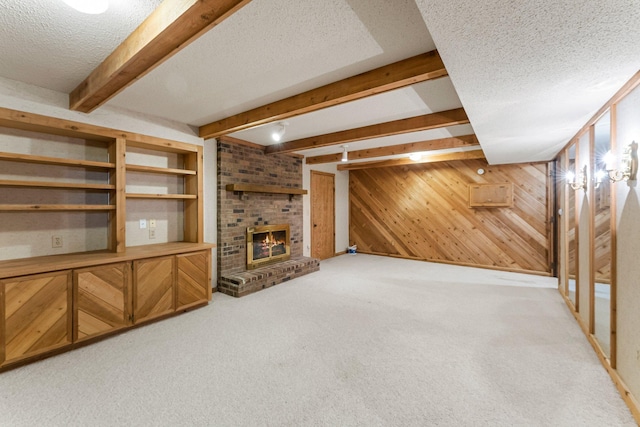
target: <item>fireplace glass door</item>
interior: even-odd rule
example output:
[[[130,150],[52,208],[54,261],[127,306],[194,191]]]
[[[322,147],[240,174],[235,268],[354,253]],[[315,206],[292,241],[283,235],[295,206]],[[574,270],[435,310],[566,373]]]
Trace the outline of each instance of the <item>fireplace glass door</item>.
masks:
[[[272,225],[257,227],[252,227],[247,229],[247,269],[253,269],[265,265],[290,259],[289,232],[289,224],[282,224],[280,225]]]

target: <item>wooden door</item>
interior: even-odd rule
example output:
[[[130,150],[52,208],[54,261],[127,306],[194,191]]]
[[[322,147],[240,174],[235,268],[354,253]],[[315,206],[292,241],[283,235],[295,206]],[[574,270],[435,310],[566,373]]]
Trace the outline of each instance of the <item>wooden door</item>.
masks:
[[[311,256],[320,259],[326,259],[335,256],[335,175],[327,173],[315,171],[311,171],[311,238]]]
[[[135,261],[133,266],[134,278],[133,308],[134,314],[134,323],[138,323],[168,314],[175,310],[175,290],[174,286],[175,282],[175,256],[168,256]]]
[[[211,252],[208,250],[176,256],[177,266],[177,294],[176,298],[177,310],[182,309],[211,300],[210,260]]]
[[[88,268],[74,271],[74,341],[81,341],[85,339],[129,326],[131,323],[130,319],[131,307],[130,282],[130,263],[118,263],[116,264]]]
[[[0,347],[4,347],[4,351],[0,352],[0,357],[4,355],[4,362],[10,362],[36,355],[71,344],[72,340],[72,314],[71,310],[72,290],[71,271],[60,272],[26,276],[0,281],[0,297],[2,297],[0,314],[2,314],[0,330],[3,339],[0,343]]]

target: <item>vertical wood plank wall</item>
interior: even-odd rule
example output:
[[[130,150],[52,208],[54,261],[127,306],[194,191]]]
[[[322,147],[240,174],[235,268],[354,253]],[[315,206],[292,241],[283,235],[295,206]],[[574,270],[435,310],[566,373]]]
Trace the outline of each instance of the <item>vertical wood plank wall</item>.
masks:
[[[469,160],[405,166],[357,170],[350,171],[350,244],[357,244],[359,252],[384,254],[402,257],[466,265],[550,274],[550,237],[548,173],[548,164],[528,164],[489,166],[482,160]],[[513,183],[513,206],[506,208],[469,208],[469,185],[474,183]],[[485,169],[485,175],[476,174],[479,168]]]

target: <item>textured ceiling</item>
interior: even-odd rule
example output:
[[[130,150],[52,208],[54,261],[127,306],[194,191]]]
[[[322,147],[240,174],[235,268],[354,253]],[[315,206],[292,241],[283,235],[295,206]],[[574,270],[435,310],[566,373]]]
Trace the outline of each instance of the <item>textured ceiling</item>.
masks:
[[[610,0],[599,2],[587,0],[508,1],[500,0],[467,1],[416,0],[487,157],[492,164],[551,159],[617,90],[640,69],[640,3],[636,0]]]
[[[640,67],[640,8],[635,0],[551,0],[525,1],[483,0],[255,0],[111,99],[106,104],[190,125],[194,127],[437,48],[450,76],[289,119],[285,141],[464,106],[472,125],[375,139],[349,144],[355,150],[470,133],[475,131],[489,161],[495,164],[551,159],[585,123]],[[102,15],[83,15],[69,8],[60,0],[0,0],[0,76],[65,93],[73,89],[159,4],[161,0],[111,0],[110,10]],[[268,136],[272,124],[236,133],[232,136],[265,145],[272,144]],[[340,146],[303,151],[306,156],[340,152]]]
[[[162,0],[111,0],[109,9],[102,15],[87,15],[73,9],[60,0],[0,0],[0,76],[57,91],[68,93],[73,89],[99,64],[160,4]]]
[[[216,28],[203,36],[112,100],[111,104],[127,108],[132,106],[149,114],[173,118],[179,121],[198,126],[344,78],[435,49],[434,45],[414,0],[401,0],[390,2],[386,0],[253,0]]]
[[[287,120],[286,132],[282,139],[283,142],[364,126],[457,108],[461,105],[449,78],[445,77],[439,79],[421,83],[405,88],[396,90],[329,108],[295,117]],[[264,145],[276,144],[270,138],[271,133],[277,126],[277,122],[234,133],[231,136]],[[396,136],[385,141],[397,140],[407,142],[421,141],[422,136],[415,133],[408,135]],[[339,147],[327,147],[321,150],[323,154],[340,151]],[[315,155],[318,151],[314,150],[305,151],[304,155]],[[450,137],[446,129],[442,129],[440,133]],[[358,149],[363,143],[357,142],[353,149]],[[474,133],[469,128],[468,133]]]

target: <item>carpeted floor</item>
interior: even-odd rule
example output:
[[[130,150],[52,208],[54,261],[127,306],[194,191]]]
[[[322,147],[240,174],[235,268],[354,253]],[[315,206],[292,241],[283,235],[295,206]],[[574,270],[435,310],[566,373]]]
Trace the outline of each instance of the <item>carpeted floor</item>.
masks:
[[[610,379],[555,288],[557,279],[357,254],[322,261],[321,271],[239,299],[216,293],[210,306],[126,333],[91,346],[0,374],[0,426],[11,426],[429,426],[632,426],[636,424]]]

